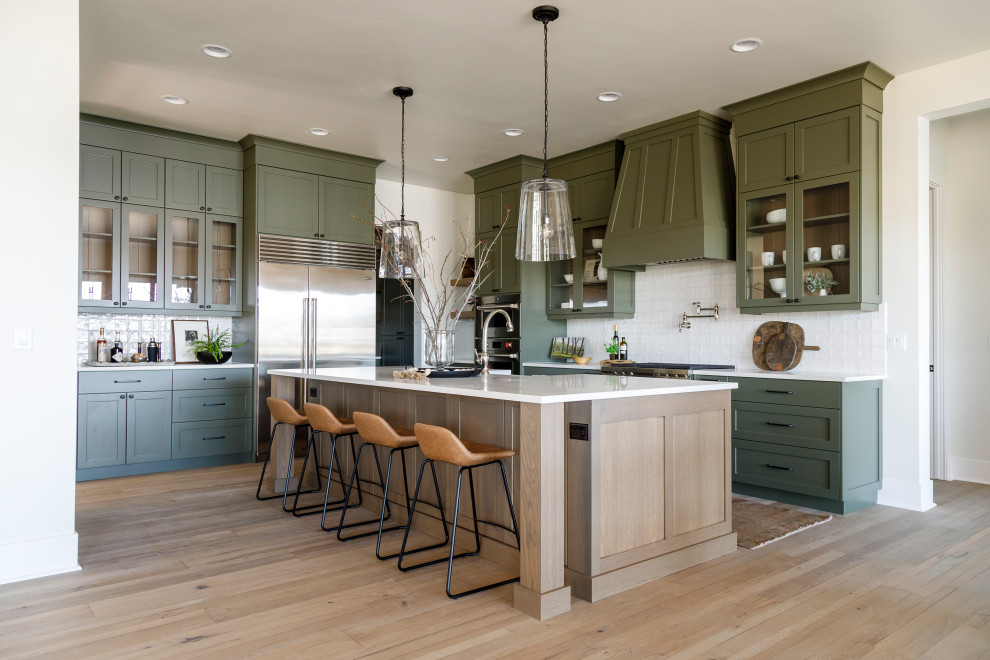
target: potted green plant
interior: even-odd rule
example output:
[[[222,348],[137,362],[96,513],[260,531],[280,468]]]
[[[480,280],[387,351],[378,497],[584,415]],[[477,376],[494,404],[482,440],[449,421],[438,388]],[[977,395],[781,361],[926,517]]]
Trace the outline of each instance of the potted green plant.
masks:
[[[232,349],[246,344],[246,341],[238,344],[232,344],[230,331],[217,328],[213,330],[207,329],[206,333],[202,338],[192,341],[191,345],[196,354],[199,361],[204,364],[221,364],[226,362],[232,357]]]
[[[818,295],[828,295],[830,288],[838,284],[838,282],[832,278],[831,274],[827,272],[812,272],[807,275],[804,280],[805,287],[811,294],[818,290]]]
[[[604,343],[604,347],[606,351],[609,355],[609,359],[614,360],[618,358],[619,350],[619,339],[616,337],[612,337],[609,342]]]

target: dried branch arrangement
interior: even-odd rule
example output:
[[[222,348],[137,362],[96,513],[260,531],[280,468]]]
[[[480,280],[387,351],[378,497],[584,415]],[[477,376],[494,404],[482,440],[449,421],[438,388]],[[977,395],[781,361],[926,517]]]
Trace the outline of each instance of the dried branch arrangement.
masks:
[[[426,285],[420,287],[420,297],[416,296],[408,279],[400,279],[405,293],[402,297],[411,301],[422,321],[425,333],[447,332],[452,336],[458,317],[473,304],[479,286],[491,276],[491,271],[484,266],[489,263],[491,251],[501,234],[501,230],[492,238],[480,241],[470,241],[460,225],[455,223],[457,245],[451,244],[439,263],[435,263],[429,247],[437,240],[434,236],[422,238],[422,246],[398,245],[382,239],[380,227],[390,222],[397,222],[396,216],[379,201],[379,206],[384,210],[381,218],[369,210],[376,223],[375,241],[381,251],[381,260],[405,264],[409,279],[418,280]],[[461,274],[466,259],[476,256],[474,275],[465,287]],[[438,364],[440,355],[426,355],[427,363]],[[427,342],[429,350],[440,351],[439,342]],[[511,209],[503,207],[503,225]],[[459,287],[451,286],[451,280],[461,280]]]

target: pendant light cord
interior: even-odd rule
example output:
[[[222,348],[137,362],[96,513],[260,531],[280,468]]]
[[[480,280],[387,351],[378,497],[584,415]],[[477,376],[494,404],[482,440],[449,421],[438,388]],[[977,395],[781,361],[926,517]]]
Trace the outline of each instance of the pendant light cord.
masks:
[[[549,114],[548,97],[548,21],[543,19],[544,35],[544,83],[545,112],[544,133],[543,156],[543,178],[548,179],[547,153],[548,131],[549,123],[548,118]]]
[[[401,97],[401,174],[400,197],[400,221],[404,221],[404,186],[405,164],[405,97]]]

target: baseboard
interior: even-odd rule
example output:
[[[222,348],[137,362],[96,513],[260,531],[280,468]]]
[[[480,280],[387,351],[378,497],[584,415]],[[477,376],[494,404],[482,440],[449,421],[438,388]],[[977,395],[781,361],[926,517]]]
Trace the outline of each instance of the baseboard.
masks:
[[[933,492],[933,482],[928,479],[921,483],[885,478],[882,482],[882,487],[878,494],[878,504],[916,511],[927,511],[935,507]]]
[[[990,461],[976,459],[956,458],[950,458],[948,462],[948,476],[949,480],[958,480],[983,484],[990,484]]]
[[[0,545],[0,584],[3,584],[74,571],[82,569],[78,563],[78,535],[73,531],[71,534],[16,542]]]

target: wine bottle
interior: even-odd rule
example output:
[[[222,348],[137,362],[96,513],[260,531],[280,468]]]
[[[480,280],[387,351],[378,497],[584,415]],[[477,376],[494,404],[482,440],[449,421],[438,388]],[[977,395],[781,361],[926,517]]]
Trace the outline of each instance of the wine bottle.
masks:
[[[116,331],[116,336],[114,346],[110,350],[110,362],[120,363],[123,362],[124,356],[123,347],[120,340],[119,331]]]
[[[104,335],[104,328],[101,327],[99,336],[96,343],[97,359],[98,362],[107,362],[109,359],[107,347],[107,342]]]
[[[147,353],[148,361],[157,363],[161,361],[160,356],[160,346],[158,342],[156,342],[154,337],[151,337],[147,347]]]
[[[619,359],[624,360],[628,359],[628,345],[626,341],[625,337],[622,337],[619,346]]]

